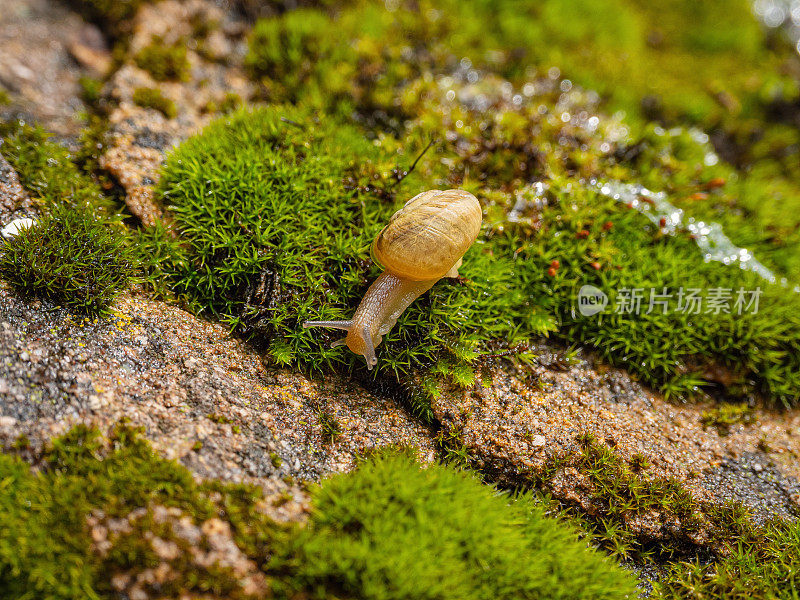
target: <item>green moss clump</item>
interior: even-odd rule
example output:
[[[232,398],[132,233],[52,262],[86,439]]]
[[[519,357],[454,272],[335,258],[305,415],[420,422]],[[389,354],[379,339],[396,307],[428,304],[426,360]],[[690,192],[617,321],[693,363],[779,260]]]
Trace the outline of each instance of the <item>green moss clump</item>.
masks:
[[[787,597],[784,592],[795,588],[799,579],[793,567],[800,558],[800,526],[797,522],[776,520],[760,525],[755,524],[750,513],[739,503],[720,505],[696,500],[680,482],[637,472],[647,468],[635,454],[628,462],[609,447],[588,434],[578,435],[580,449],[569,455],[552,458],[534,478],[546,487],[554,475],[567,469],[575,469],[585,480],[592,507],[590,514],[578,506],[557,503],[547,496],[553,510],[569,521],[581,525],[595,545],[623,560],[658,568],[659,572],[651,598],[737,598],[770,599]],[[648,535],[631,531],[631,524],[643,517],[651,522],[655,514],[659,515],[663,536],[654,541]],[[676,524],[683,535],[676,536]]]
[[[349,115],[354,109],[366,121],[402,129],[401,122],[410,118],[431,119],[430,106],[408,106],[403,97],[420,98],[419,80],[433,82],[440,72],[454,72],[459,58],[483,71],[509,78],[518,88],[552,67],[569,81],[600,92],[606,99],[604,111],[625,110],[627,125],[635,131],[650,118],[662,124],[696,124],[706,131],[716,131],[717,143],[740,171],[733,178],[723,203],[717,198],[697,198],[697,180],[691,179],[694,190],[675,185],[681,178],[666,177],[669,187],[690,200],[698,218],[713,214],[739,244],[756,251],[767,250],[793,279],[800,276],[798,210],[800,163],[795,158],[800,136],[790,120],[800,89],[791,74],[795,51],[776,36],[766,39],[746,0],[697,2],[642,2],[638,0],[565,1],[550,0],[521,8],[516,1],[474,2],[469,7],[441,0],[421,3],[412,10],[382,8],[361,1],[342,7],[333,15],[318,10],[259,21],[251,38],[248,59],[254,76],[263,80],[271,97],[310,103]],[[655,157],[691,176],[702,170],[704,155],[691,159],[665,154],[662,142]],[[646,139],[630,143],[636,177],[641,183],[650,178],[651,167],[635,159]],[[531,171],[537,166],[521,157],[508,160],[506,164],[526,164]],[[509,140],[504,140],[489,156],[499,155]],[[536,180],[538,173],[531,173],[525,181]],[[573,154],[576,163],[588,156]],[[478,171],[479,179],[494,175]]]
[[[394,123],[399,115],[395,105],[397,87],[422,73],[438,57],[442,63],[449,62],[449,53],[457,54],[464,47],[459,36],[450,36],[457,28],[449,19],[438,19],[440,6],[427,2],[407,10],[389,11],[373,3],[358,2],[343,8],[335,20],[322,10],[304,9],[289,12],[278,18],[259,20],[253,29],[245,62],[253,77],[262,83],[270,100],[296,102],[323,108],[340,115],[349,115],[354,109],[362,113],[379,112]],[[452,6],[460,13],[471,13],[471,5]]]
[[[321,412],[318,417],[321,428],[321,436],[326,443],[333,443],[342,435],[342,427],[336,416],[328,412]]]
[[[271,463],[274,468],[278,469],[282,466],[283,462],[282,458],[276,453],[274,452],[270,452],[270,459]]]
[[[79,84],[81,88],[81,96],[85,103],[91,106],[95,106],[98,102],[100,98],[103,86],[103,81],[92,77],[84,76],[79,78]]]
[[[33,294],[57,301],[77,310],[92,313],[103,313],[116,296],[125,289],[136,269],[135,261],[118,221],[98,216],[91,207],[57,205],[33,226],[23,231],[0,249],[0,275],[23,293]]]
[[[283,18],[260,20],[253,29],[250,40],[250,51],[246,58],[246,64],[256,78],[261,79],[266,86],[270,97],[276,101],[297,101],[306,89],[320,102],[324,102],[318,82],[324,70],[330,66],[328,60],[341,63],[346,69],[353,60],[347,44],[338,43],[335,37],[330,34],[331,23],[324,14],[316,10],[301,9],[288,12]],[[345,94],[349,86],[345,78],[336,78],[339,84],[325,87],[324,93],[333,96]]]
[[[234,92],[227,92],[220,102],[212,100],[208,101],[203,108],[203,112],[208,113],[220,113],[224,114],[229,113],[243,106],[244,102],[240,95]]]
[[[162,582],[141,584],[148,593],[173,597],[211,593],[237,600],[252,600],[253,596],[245,594],[236,575],[230,568],[217,565],[204,566],[192,561],[192,545],[185,537],[177,536],[170,521],[154,519],[154,507],[176,508],[198,526],[212,517],[226,520],[239,547],[255,560],[263,563],[285,527],[272,522],[259,507],[263,495],[258,487],[211,482],[199,484],[183,466],[156,456],[147,442],[140,437],[141,431],[120,423],[105,439],[97,430],[78,425],[46,447],[36,471],[17,457],[0,453],[0,479],[4,483],[0,503],[0,598],[47,598],[65,600],[111,598],[120,593],[111,586],[112,575],[137,574],[150,567],[165,566],[167,575]],[[106,531],[109,548],[103,551],[93,550],[87,519],[125,519],[130,528]],[[154,535],[179,547],[178,556],[166,559],[157,555],[150,541]],[[198,545],[201,549],[207,540],[201,539]]]
[[[335,332],[302,329],[303,320],[340,320],[349,316],[380,269],[369,260],[369,244],[398,207],[421,189],[413,174],[398,184],[391,171],[401,163],[410,164],[414,158],[386,153],[353,128],[329,118],[314,123],[305,112],[280,106],[235,113],[212,124],[200,135],[187,141],[168,157],[159,187],[173,218],[177,240],[162,230],[143,233],[140,245],[153,289],[165,286],[195,310],[216,315],[232,326],[257,333],[276,362],[320,370],[335,364],[349,369],[364,366],[363,359],[345,350],[330,348]],[[417,368],[437,364],[438,373],[461,383],[470,382],[469,362],[477,358],[479,342],[541,333],[553,327],[553,319],[532,304],[512,260],[479,243],[464,256],[463,281],[443,280],[407,310],[380,348],[380,370],[402,376]]]
[[[100,597],[98,584],[109,574],[99,570],[98,558],[92,554],[86,519],[93,510],[99,509],[112,518],[125,516],[137,507],[145,507],[151,502],[181,508],[199,520],[215,515],[214,505],[204,497],[189,473],[175,462],[163,460],[155,456],[149,446],[137,436],[137,432],[123,426],[116,429],[107,443],[96,430],[78,426],[62,437],[54,440],[42,457],[42,469],[34,473],[21,459],[0,453],[0,479],[4,482],[0,500],[0,597],[8,598],[96,599]]]
[[[584,524],[593,539],[593,543],[621,559],[642,562],[671,559],[683,552],[688,541],[687,533],[695,532],[707,519],[706,513],[712,508],[697,502],[678,480],[648,476],[640,455],[634,455],[628,463],[614,451],[587,433],[577,437],[580,448],[573,453],[553,458],[540,470],[531,474],[533,480],[546,489],[555,476],[567,468],[574,469],[585,478],[590,489],[590,500],[594,508],[592,515],[585,515],[582,509],[570,506],[566,507],[566,514]],[[655,549],[646,537],[632,532],[629,522],[639,517],[647,517],[657,512],[664,523],[680,523],[682,537],[661,540]],[[728,535],[725,526],[713,530],[723,539]]]
[[[134,58],[137,66],[149,72],[156,81],[188,81],[190,74],[190,64],[188,59],[186,46],[182,44],[171,46],[164,45],[163,40],[156,37],[151,43],[140,50]]]
[[[379,369],[403,379],[418,368],[432,375],[421,380],[423,395],[413,402],[429,417],[426,398],[434,397],[443,378],[465,388],[475,382],[473,362],[499,345],[516,345],[555,328],[565,340],[592,345],[609,361],[624,366],[670,395],[683,396],[697,392],[706,364],[739,365],[745,380],[742,389],[764,391],[772,400],[790,405],[800,396],[799,298],[749,272],[704,262],[689,235],[663,236],[643,215],[602,194],[591,186],[558,173],[555,162],[550,187],[533,229],[529,221],[508,222],[506,216],[520,195],[534,197],[530,187],[513,195],[470,183],[485,205],[487,227],[479,241],[465,256],[461,281],[441,281],[407,310],[379,350]],[[378,270],[368,259],[368,245],[399,204],[417,191],[413,176],[394,188],[396,157],[381,149],[396,147],[389,138],[371,145],[355,130],[332,119],[309,125],[304,111],[275,107],[236,113],[218,121],[174,152],[167,160],[160,187],[174,218],[178,241],[161,230],[144,233],[140,244],[153,288],[168,288],[196,311],[213,313],[235,327],[259,332],[275,362],[319,369],[337,364],[351,368],[363,363],[345,349],[330,349],[335,333],[301,329],[303,320],[342,320],[350,315]],[[586,283],[605,289],[613,306],[621,289],[700,289],[704,298],[715,289],[763,291],[757,312],[648,311],[646,297],[639,315],[610,311],[601,317],[583,318],[573,309],[577,290]],[[485,165],[484,169],[504,169],[502,161]],[[478,135],[502,136],[501,130]]]
[[[797,523],[774,521],[758,528],[746,524],[731,522],[729,529],[731,538],[716,562],[708,562],[697,559],[684,561],[669,565],[661,579],[654,583],[653,599],[681,599],[710,598],[751,600],[756,599],[793,598],[800,585],[800,578],[796,566],[800,556],[800,527]]]
[[[19,290],[49,298],[85,312],[96,313],[105,311],[111,302],[127,285],[137,268],[136,259],[127,242],[127,234],[114,210],[114,203],[103,195],[95,181],[77,167],[67,149],[52,141],[44,129],[13,121],[0,128],[0,136],[4,134],[2,152],[16,170],[22,183],[37,199],[43,215],[36,225],[24,231],[0,248],[0,273]]]
[[[406,455],[383,454],[372,457],[351,474],[332,476],[313,492],[314,509],[309,523],[270,564],[267,572],[288,574],[295,588],[290,591],[311,598],[327,598],[333,589],[339,596],[370,599],[433,598],[493,599],[502,598],[623,598],[634,593],[633,578],[613,563],[586,548],[566,526],[545,517],[543,509],[526,494],[513,499],[482,484],[467,473],[437,465],[422,469]]]
[[[139,87],[134,90],[132,99],[135,104],[142,107],[155,109],[162,113],[166,118],[171,119],[177,115],[177,108],[174,102],[170,99],[164,96],[161,90],[157,88],[151,88]]]
[[[714,426],[721,435],[727,435],[733,425],[740,424],[748,425],[755,422],[755,415],[753,409],[746,403],[733,404],[725,403],[716,408],[703,412],[701,416],[701,422],[705,427]]]
[[[228,424],[232,423],[231,419],[224,415],[213,413],[207,415],[207,418],[214,423],[219,424]]]
[[[44,210],[57,204],[64,203],[74,206],[83,205],[92,207],[103,213],[113,213],[116,207],[114,203],[103,195],[99,187],[91,177],[83,172],[74,162],[78,157],[73,156],[66,148],[52,140],[50,134],[40,127],[30,125],[21,121],[12,121],[4,124],[0,123],[0,151],[16,171],[22,184],[38,201]]]
[[[129,22],[136,14],[139,8],[151,0],[69,0],[70,4],[74,5],[76,9],[90,19],[106,27],[109,33],[116,37],[122,36],[130,31]]]
[[[0,106],[5,106],[10,104],[11,103],[11,99],[7,91],[1,88],[0,89]]]
[[[80,425],[55,440],[42,452],[36,471],[15,455],[0,453],[0,598],[100,599],[116,595],[110,577],[165,566],[167,577],[157,584],[141,583],[146,592],[174,597],[210,593],[238,600],[249,599],[232,569],[193,563],[191,542],[175,533],[171,521],[154,518],[157,507],[174,507],[198,526],[213,517],[227,522],[237,545],[252,561],[264,566],[273,598],[338,596],[344,592],[358,598],[448,598],[492,598],[545,597],[564,598],[623,597],[634,592],[632,578],[605,558],[587,548],[567,526],[545,516],[541,507],[526,495],[513,499],[487,487],[463,472],[436,465],[423,469],[407,455],[375,454],[354,474],[333,476],[314,492],[312,519],[306,527],[275,524],[263,511],[261,491],[256,487],[215,482],[197,483],[190,472],[176,462],[158,458],[137,430],[120,423],[106,439],[97,430]],[[125,519],[127,527],[106,530],[108,549],[97,551],[87,522],[90,518],[103,526],[103,519]],[[158,555],[150,541],[153,535],[176,545],[179,551],[172,559]]]
[[[219,111],[223,113],[228,113],[240,108],[244,105],[244,102],[240,95],[234,92],[226,93],[219,106]]]

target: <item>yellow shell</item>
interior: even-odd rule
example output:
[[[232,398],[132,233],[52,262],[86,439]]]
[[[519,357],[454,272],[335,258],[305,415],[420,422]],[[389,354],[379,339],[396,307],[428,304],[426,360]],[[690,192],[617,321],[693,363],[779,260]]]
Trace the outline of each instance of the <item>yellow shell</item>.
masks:
[[[472,194],[462,190],[430,190],[415,196],[391,217],[390,221],[378,235],[372,245],[372,255],[386,270],[402,278],[419,281],[438,279],[444,276],[461,258],[477,237],[480,230],[482,215],[480,204]]]

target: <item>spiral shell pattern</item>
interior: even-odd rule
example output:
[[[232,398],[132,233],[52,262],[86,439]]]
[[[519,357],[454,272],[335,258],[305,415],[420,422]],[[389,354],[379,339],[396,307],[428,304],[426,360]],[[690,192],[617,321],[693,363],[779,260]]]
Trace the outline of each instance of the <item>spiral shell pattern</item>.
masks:
[[[389,222],[378,235],[372,245],[372,257],[387,270],[401,278],[417,281],[440,279],[456,264],[478,236],[482,219],[482,211],[478,200],[471,193],[461,190],[431,190],[419,194],[410,200],[392,216]]]

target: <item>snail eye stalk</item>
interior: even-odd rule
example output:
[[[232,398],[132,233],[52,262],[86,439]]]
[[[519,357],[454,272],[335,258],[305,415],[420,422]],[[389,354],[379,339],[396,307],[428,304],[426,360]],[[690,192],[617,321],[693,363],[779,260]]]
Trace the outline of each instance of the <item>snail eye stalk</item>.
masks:
[[[371,334],[368,327],[363,327],[363,338],[365,346],[364,354],[367,364],[368,370],[371,370],[377,363],[377,358],[375,354],[375,350]]]
[[[318,327],[324,327],[333,328],[346,331],[349,331],[352,325],[352,319],[347,321],[306,321],[302,324],[303,328]]]

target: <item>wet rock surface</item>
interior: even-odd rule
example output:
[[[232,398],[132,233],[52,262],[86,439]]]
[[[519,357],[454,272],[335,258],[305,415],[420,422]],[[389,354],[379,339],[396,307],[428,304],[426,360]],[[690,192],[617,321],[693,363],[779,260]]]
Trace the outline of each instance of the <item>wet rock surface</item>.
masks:
[[[151,226],[163,214],[154,197],[154,187],[159,177],[159,169],[168,151],[208,123],[227,104],[246,101],[254,95],[254,88],[242,73],[241,64],[246,48],[243,25],[232,14],[223,13],[214,3],[198,0],[183,3],[168,0],[154,5],[145,5],[136,17],[125,64],[115,72],[105,87],[105,94],[115,107],[108,118],[108,148],[100,158],[100,165],[116,179],[126,192],[125,200],[129,210],[146,226]],[[150,44],[166,47],[178,44],[187,44],[188,73],[184,81],[156,81],[151,74],[136,65],[135,56]],[[135,90],[142,89],[159,89],[163,96],[175,106],[176,116],[169,119],[156,109],[136,105],[133,100]],[[198,24],[214,24],[213,31],[205,35],[197,34]]]
[[[0,290],[0,438],[7,446],[24,433],[36,447],[79,422],[107,427],[123,418],[146,428],[146,435],[166,457],[177,459],[199,476],[261,484],[268,491],[282,491],[287,476],[301,480],[318,480],[323,474],[350,469],[359,454],[384,446],[398,444],[418,447],[424,460],[434,457],[429,431],[391,400],[375,397],[354,384],[334,378],[322,384],[288,371],[266,369],[257,353],[243,343],[228,336],[224,327],[203,321],[175,307],[130,296],[116,304],[113,317],[90,320],[77,318],[64,310],[41,301],[29,301],[5,289]]]
[[[796,519],[800,513],[800,482],[794,477],[787,477],[776,465],[769,455],[762,453],[745,452],[736,458],[727,458],[718,466],[706,473],[701,485],[717,499],[740,502],[748,508],[757,522],[762,523],[772,518]]]
[[[668,401],[632,380],[625,372],[593,364],[588,360],[561,362],[553,348],[538,347],[539,364],[532,367],[499,366],[491,371],[491,376],[471,389],[444,394],[432,405],[445,430],[456,433],[479,468],[507,486],[528,485],[557,459],[571,456],[579,450],[581,437],[588,435],[597,443],[606,445],[627,462],[642,456],[646,465],[639,473],[646,478],[676,479],[699,500],[720,504],[732,499],[743,501],[761,520],[773,516],[791,517],[797,514],[800,441],[800,418],[795,413],[755,409],[753,423],[734,425],[724,435],[712,427],[703,426],[703,413],[711,407],[706,404],[681,405]],[[593,489],[586,476],[569,467],[558,472],[549,489],[558,498],[591,510]],[[658,538],[661,533],[660,515],[652,514],[652,519],[640,518],[629,523],[633,530]]]
[[[35,216],[34,203],[21,186],[18,175],[2,155],[2,144],[0,144],[0,228],[4,227],[17,218]]]
[[[1,0],[0,6],[0,87],[9,93],[12,103],[9,107],[0,107],[0,116],[21,109],[55,134],[67,136],[76,134],[82,125],[78,114],[86,108],[81,98],[79,80],[82,75],[96,74],[76,60],[73,49],[87,57],[91,54],[95,61],[107,61],[110,57],[102,36],[97,28],[85,22],[63,4],[46,0]]]

